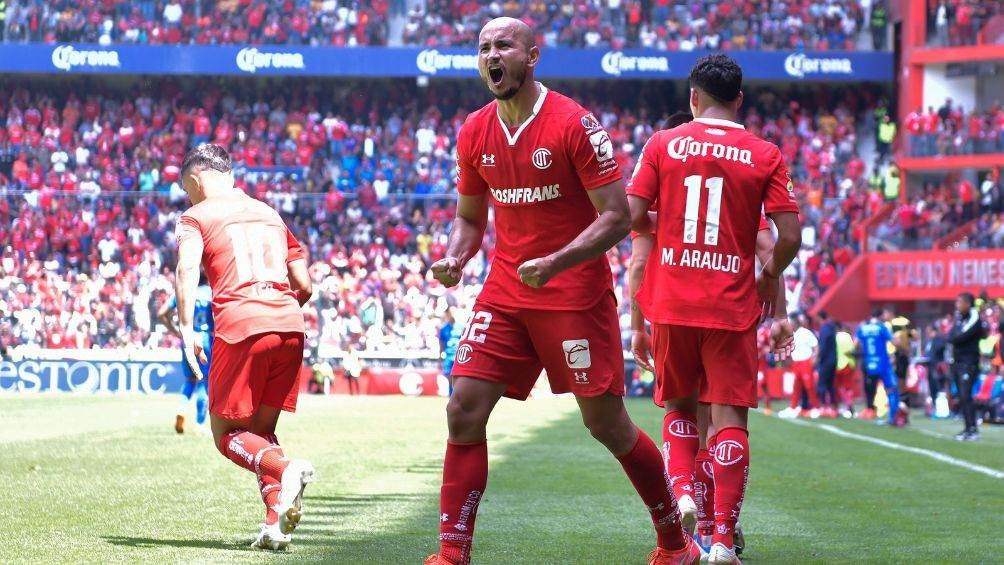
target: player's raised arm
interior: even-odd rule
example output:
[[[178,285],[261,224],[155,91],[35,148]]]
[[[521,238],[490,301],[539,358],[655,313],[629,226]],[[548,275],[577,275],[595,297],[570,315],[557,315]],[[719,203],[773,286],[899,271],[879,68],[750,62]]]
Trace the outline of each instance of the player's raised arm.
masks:
[[[604,253],[628,235],[631,222],[622,180],[617,180],[604,186],[588,191],[588,195],[598,214],[597,218],[584,230],[567,245],[548,256],[524,262],[517,270],[522,281],[530,287],[539,288],[560,272]]]
[[[178,225],[177,232],[179,249],[176,271],[176,296],[179,321],[179,330],[183,343],[185,358],[197,378],[203,378],[200,365],[208,363],[201,345],[195,333],[194,322],[195,299],[199,281],[200,266],[204,249],[204,243],[199,229],[192,219],[183,216]]]

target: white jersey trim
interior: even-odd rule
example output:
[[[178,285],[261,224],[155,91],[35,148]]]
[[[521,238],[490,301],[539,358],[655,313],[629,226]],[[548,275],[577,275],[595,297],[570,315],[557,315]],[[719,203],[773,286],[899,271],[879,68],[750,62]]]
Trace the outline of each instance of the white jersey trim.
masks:
[[[497,109],[496,114],[502,130],[506,137],[509,146],[514,146],[520,135],[533,119],[534,119],[541,109],[547,94],[549,90],[544,85],[538,82],[537,84],[540,89],[540,94],[533,107],[531,115],[519,126],[515,133],[511,134],[508,127],[503,120]]]
[[[744,125],[728,120],[713,118],[706,118],[700,117],[693,120],[694,121],[706,124],[711,125],[736,128],[745,130]]]

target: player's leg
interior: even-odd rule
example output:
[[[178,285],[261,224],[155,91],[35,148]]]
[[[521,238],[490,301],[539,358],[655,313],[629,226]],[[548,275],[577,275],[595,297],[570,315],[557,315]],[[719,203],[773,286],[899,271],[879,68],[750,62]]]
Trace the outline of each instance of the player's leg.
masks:
[[[624,406],[622,397],[614,394],[605,394],[600,396],[590,397],[576,396],[583,422],[593,437],[607,448],[617,459],[628,478],[649,510],[655,528],[658,548],[674,553],[679,552],[693,553],[693,542],[683,528],[680,514],[673,494],[666,477],[662,454],[650,437],[632,422]]]
[[[478,506],[487,484],[488,466],[486,427],[493,408],[503,395],[525,400],[540,373],[541,366],[530,340],[526,326],[514,311],[477,302],[457,350],[457,357],[452,371],[454,389],[446,408],[449,436],[444,460],[443,479],[440,495],[440,522],[439,553],[427,558],[426,563],[439,565],[466,564],[470,562]]]
[[[196,412],[196,424],[201,427],[205,426],[208,416],[208,380],[205,377],[196,384],[194,393]]]
[[[185,429],[184,426],[186,417],[190,406],[197,383],[187,363],[182,362],[184,377],[185,378],[176,412],[175,424],[174,428],[177,434],[183,434]]]
[[[697,410],[697,420],[699,435],[699,449],[695,457],[694,480],[694,497],[697,508],[697,515],[696,528],[702,548],[706,550],[710,549],[714,523],[714,479],[712,458],[710,454],[714,451],[714,446],[711,440],[717,432],[711,419],[709,404],[699,403]]]
[[[737,563],[734,535],[745,493],[749,470],[750,454],[747,426],[748,410],[757,404],[756,378],[757,362],[755,326],[746,331],[703,330],[705,335],[701,344],[700,353],[707,376],[700,392],[700,401],[711,403],[711,421],[717,431],[713,440],[714,450],[711,454],[714,480],[714,529],[709,563]]]
[[[899,411],[900,401],[900,397],[898,383],[898,378],[893,370],[889,369],[882,375],[883,384],[887,396],[889,408],[888,419],[888,423],[894,425],[897,423],[897,415]]]
[[[700,512],[698,503],[695,499],[695,475],[696,459],[700,446],[699,428],[697,420],[698,403],[696,392],[685,398],[666,399],[662,430],[663,448],[667,473],[681,513],[685,530],[692,536],[696,527]]]
[[[616,305],[613,295],[609,294],[586,310],[550,312],[536,311],[527,313],[526,318],[534,348],[545,366],[553,392],[574,392],[585,425],[593,437],[602,443],[618,460],[632,484],[648,508],[656,531],[657,547],[649,559],[649,563],[696,563],[701,557],[700,549],[683,530],[677,505],[668,481],[662,453],[650,437],[633,424],[624,406],[624,367]],[[680,395],[663,381],[662,394]],[[653,351],[658,356],[664,349],[653,343]]]
[[[863,385],[865,394],[866,408],[860,416],[865,419],[874,419],[876,416],[875,400],[877,392],[878,375],[865,371],[863,379]]]

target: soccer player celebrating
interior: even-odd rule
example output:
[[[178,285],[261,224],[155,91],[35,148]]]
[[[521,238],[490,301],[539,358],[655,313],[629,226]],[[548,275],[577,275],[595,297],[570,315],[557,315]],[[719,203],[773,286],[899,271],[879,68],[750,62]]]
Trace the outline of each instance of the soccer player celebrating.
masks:
[[[459,284],[464,266],[479,251],[487,223],[489,198],[494,204],[497,241],[493,265],[458,346],[453,370],[454,392],[446,408],[449,432],[441,492],[439,553],[428,557],[426,564],[469,563],[478,506],[488,480],[486,425],[494,406],[502,396],[526,399],[543,367],[553,391],[574,393],[586,427],[618,460],[651,513],[658,542],[648,561],[654,564],[697,563],[703,554],[681,527],[679,512],[664,473],[661,453],[653,441],[633,424],[625,409],[622,352],[610,271],[604,253],[627,235],[630,221],[623,185],[609,137],[595,117],[572,100],[544,87],[532,77],[540,56],[531,28],[512,18],[496,18],[485,25],[478,38],[479,72],[496,100],[470,115],[458,135],[458,206],[445,258],[431,265],[434,277],[447,286]]]
[[[302,496],[305,485],[313,480],[314,470],[309,461],[287,459],[274,433],[280,410],[295,411],[298,391],[298,374],[302,363],[305,325],[300,308],[312,294],[304,250],[284,224],[277,212],[235,188],[230,157],[221,146],[203,143],[186,154],[181,169],[183,187],[194,205],[178,219],[177,304],[186,362],[201,379],[200,364],[206,364],[205,353],[195,334],[193,318],[201,262],[210,283],[215,326],[214,361],[209,370],[209,404],[211,428],[217,448],[230,460],[257,475],[261,497],[266,506],[266,516],[254,545],[265,549],[284,549],[291,542],[291,533],[302,517]]]
[[[716,435],[707,442],[714,447],[712,462],[715,486],[713,543],[709,563],[739,563],[732,541],[749,471],[748,408],[757,406],[756,376],[757,372],[756,326],[761,317],[775,311],[780,275],[800,247],[798,211],[788,173],[778,148],[748,133],[736,118],[742,102],[742,71],[733,60],[721,54],[701,58],[692,70],[690,104],[695,120],[672,130],[657,132],[647,143],[628,190],[633,225],[638,232],[653,231],[648,211],[653,202],[657,203],[656,260],[650,261],[637,297],[645,318],[653,323],[653,350],[658,353],[655,363],[661,376],[661,399],[667,406],[666,420],[677,428],[696,429],[697,403],[709,404]],[[754,278],[754,250],[763,210],[777,227],[778,239],[761,271]],[[695,451],[693,434],[666,434],[671,454]]]
[[[182,393],[183,398],[178,408],[175,421],[175,430],[179,435],[184,433],[185,416],[190,403],[194,400],[196,411],[196,424],[201,427],[205,424],[208,413],[208,403],[207,380],[202,376],[208,373],[208,364],[211,360],[211,346],[213,338],[213,322],[211,310],[212,291],[201,277],[194,298],[193,327],[196,339],[202,348],[207,360],[207,364],[199,364],[199,373],[194,372],[187,362],[182,363],[185,381]],[[158,318],[171,333],[181,338],[181,334],[174,322],[173,312],[177,309],[177,296],[173,296],[158,310]]]

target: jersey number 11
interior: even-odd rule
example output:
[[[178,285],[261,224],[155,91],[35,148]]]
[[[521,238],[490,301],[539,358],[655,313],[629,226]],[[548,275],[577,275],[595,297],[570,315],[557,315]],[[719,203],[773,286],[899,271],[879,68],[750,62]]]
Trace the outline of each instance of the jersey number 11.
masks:
[[[698,218],[702,189],[702,180],[709,193],[705,220],[704,245],[717,245],[718,241],[723,185],[724,177],[713,177],[705,179],[700,175],[689,175],[684,180],[684,184],[687,189],[684,219],[683,243],[697,243]]]

